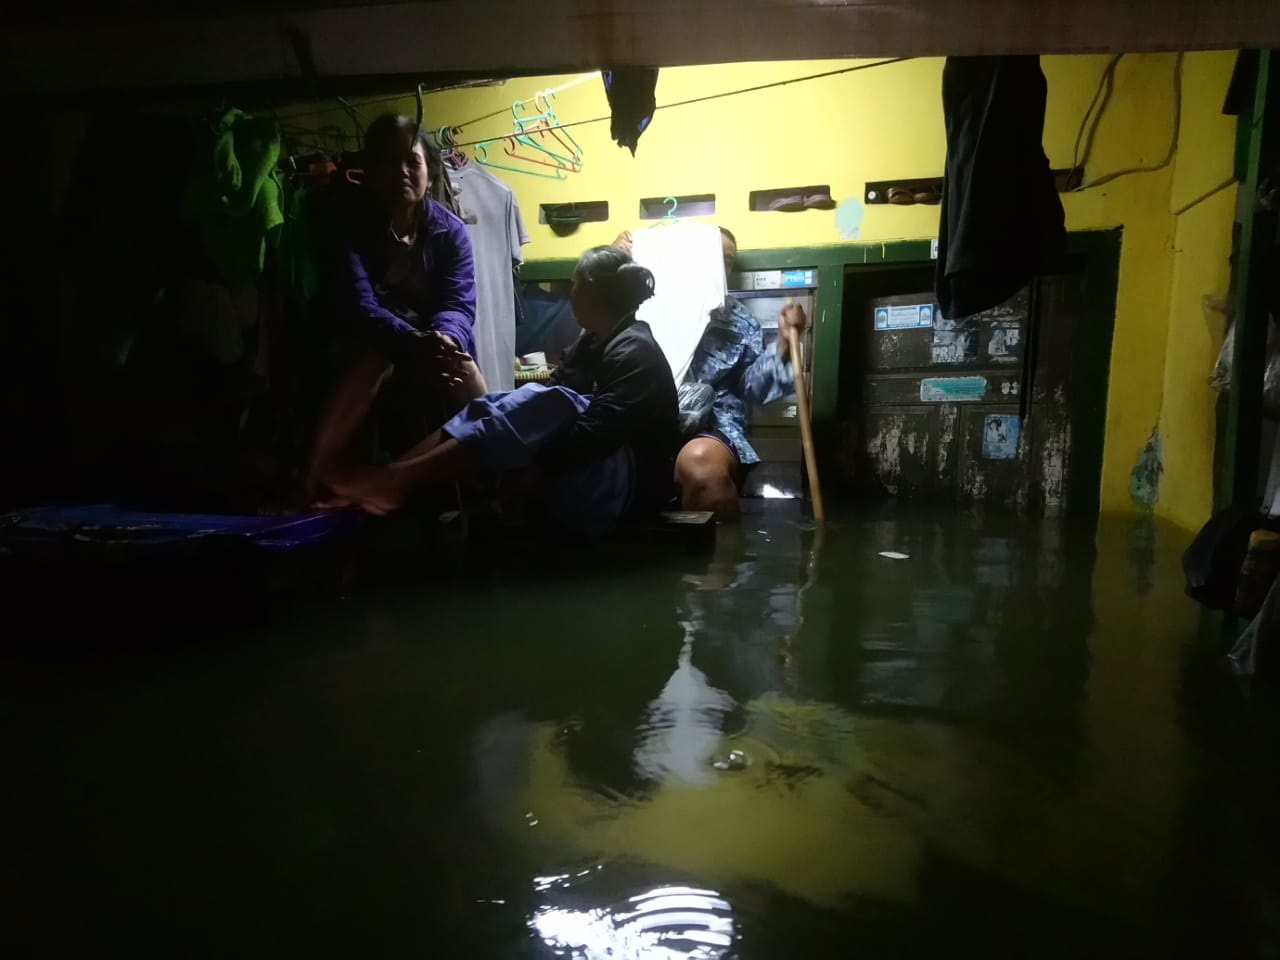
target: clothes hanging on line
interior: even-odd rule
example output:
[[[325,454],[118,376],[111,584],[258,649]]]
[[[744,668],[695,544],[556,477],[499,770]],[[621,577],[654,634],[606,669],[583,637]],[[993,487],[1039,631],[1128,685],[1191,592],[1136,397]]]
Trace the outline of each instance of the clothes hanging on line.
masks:
[[[281,229],[278,252],[283,282],[287,291],[301,303],[309,303],[319,293],[322,273],[318,245],[317,203],[322,186],[300,179],[285,179],[283,201],[284,222]]]
[[[943,100],[947,145],[935,289],[944,318],[971,316],[1004,302],[1060,257],[1065,249],[1065,217],[1052,173],[1042,145],[1047,85],[1037,56],[948,58],[943,73]]]
[[[474,251],[476,283],[475,357],[490,391],[504,391],[513,389],[516,331],[514,265],[523,262],[522,246],[530,241],[517,203],[510,187],[477,164],[472,163],[447,173],[461,206],[468,213],[467,226]]]
[[[280,155],[280,133],[275,119],[256,118],[236,109],[226,111],[212,126],[202,153],[198,151],[182,201],[182,218],[198,226],[206,252],[223,281],[231,287],[256,285],[261,274],[267,245],[276,243],[284,217],[281,207],[281,186],[276,168]]]
[[[681,222],[634,232],[632,253],[635,261],[649,269],[654,275],[655,295],[639,307],[636,317],[648,323],[671,368],[675,383],[683,382],[712,312],[724,304],[727,292],[720,228],[710,224]]]
[[[601,73],[611,111],[611,137],[621,146],[628,147],[634,157],[639,138],[648,127],[657,108],[655,95],[658,69],[630,67],[603,70]]]

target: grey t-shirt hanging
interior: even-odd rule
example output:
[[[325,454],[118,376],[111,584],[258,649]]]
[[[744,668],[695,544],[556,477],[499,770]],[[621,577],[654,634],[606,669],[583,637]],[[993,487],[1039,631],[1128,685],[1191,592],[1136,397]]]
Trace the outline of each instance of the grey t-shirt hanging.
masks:
[[[477,297],[475,326],[476,358],[491,393],[514,389],[515,323],[513,265],[522,261],[521,247],[529,241],[517,203],[510,187],[477,164],[471,163],[460,170],[450,171],[449,176],[457,191],[459,203],[464,212],[474,251]]]

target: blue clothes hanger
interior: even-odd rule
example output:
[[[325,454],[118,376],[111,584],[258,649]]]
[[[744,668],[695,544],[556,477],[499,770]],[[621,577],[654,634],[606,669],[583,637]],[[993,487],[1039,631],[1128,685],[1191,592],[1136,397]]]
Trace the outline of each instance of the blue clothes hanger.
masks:
[[[675,224],[681,222],[680,218],[675,215],[678,205],[678,200],[674,197],[668,197],[663,200],[663,203],[670,204],[666,214],[655,223],[651,225],[650,229],[660,226]]]

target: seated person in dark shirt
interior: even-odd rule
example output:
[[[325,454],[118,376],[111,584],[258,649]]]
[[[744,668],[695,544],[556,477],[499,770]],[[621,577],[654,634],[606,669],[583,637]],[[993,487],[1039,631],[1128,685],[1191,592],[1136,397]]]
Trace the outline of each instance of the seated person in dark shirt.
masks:
[[[365,138],[366,180],[360,196],[338,225],[335,286],[340,318],[362,343],[362,351],[329,399],[316,430],[304,480],[303,496],[312,499],[322,490],[320,478],[346,452],[385,384],[392,377],[406,387],[396,392],[425,410],[434,404],[449,415],[485,391],[485,382],[473,358],[476,288],[472,247],[464,223],[439,200],[446,182],[438,150],[411,117],[384,115],[370,124]]]
[[[323,479],[334,495],[329,505],[356,504],[368,512],[382,514],[398,508],[413,490],[427,485],[452,482],[475,473],[520,474],[525,498],[538,503],[549,519],[577,533],[598,536],[624,515],[659,511],[671,498],[673,468],[680,444],[676,391],[667,361],[646,323],[635,319],[636,308],[653,295],[653,275],[616,247],[597,247],[584,254],[575,269],[571,297],[574,313],[584,331],[546,386],[535,384],[477,398],[409,455],[383,468],[332,470]]]

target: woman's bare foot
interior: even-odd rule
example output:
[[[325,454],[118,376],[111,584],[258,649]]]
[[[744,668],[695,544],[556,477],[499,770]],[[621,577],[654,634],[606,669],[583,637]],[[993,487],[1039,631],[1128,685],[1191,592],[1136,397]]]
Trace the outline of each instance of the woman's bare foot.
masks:
[[[401,506],[406,496],[396,470],[385,467],[351,467],[328,471],[323,478],[323,485],[331,492],[331,496],[323,498],[314,504],[318,509],[330,509],[354,505],[368,513],[380,516],[393,512]]]

